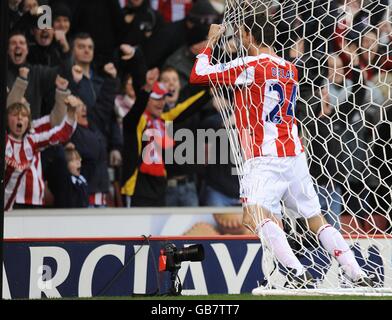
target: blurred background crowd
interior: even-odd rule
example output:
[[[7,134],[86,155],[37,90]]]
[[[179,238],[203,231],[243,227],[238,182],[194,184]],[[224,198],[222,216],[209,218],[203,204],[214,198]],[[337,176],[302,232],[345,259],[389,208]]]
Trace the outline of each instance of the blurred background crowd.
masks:
[[[197,129],[212,129],[216,131],[224,127],[215,102],[206,88],[190,87],[188,80],[196,55],[205,47],[209,25],[222,22],[225,0],[8,0],[10,15],[7,83],[10,90],[19,76],[29,82],[24,96],[30,105],[32,120],[50,113],[54,104],[58,75],[67,81],[67,89],[83,101],[78,111],[78,126],[70,141],[64,145],[52,147],[42,152],[24,178],[18,190],[15,208],[31,208],[177,206],[240,206],[238,177],[231,174],[235,164],[197,164],[197,142],[193,161],[183,164],[156,165],[143,162],[141,151],[149,143],[141,137],[148,127],[163,133],[161,148],[177,150],[182,141],[175,142],[162,131],[166,121],[174,120],[174,133],[183,128],[189,129],[196,136]],[[392,177],[391,121],[392,41],[391,6],[388,0],[366,1],[355,0],[321,1],[271,1],[270,12],[281,18],[276,23],[278,34],[275,47],[280,55],[296,64],[300,72],[300,97],[297,115],[302,123],[301,129],[306,141],[311,172],[316,182],[322,207],[330,222],[340,227],[339,215],[346,212],[365,217],[377,212],[388,213],[390,209]],[[233,233],[244,233],[237,215],[229,216],[221,224],[222,230],[209,230],[211,234],[225,231],[225,226]],[[52,28],[38,28],[37,23],[40,16],[39,5],[49,5],[52,10]],[[212,149],[219,150],[221,141],[204,144],[206,158]],[[166,87],[156,86],[158,81]]]

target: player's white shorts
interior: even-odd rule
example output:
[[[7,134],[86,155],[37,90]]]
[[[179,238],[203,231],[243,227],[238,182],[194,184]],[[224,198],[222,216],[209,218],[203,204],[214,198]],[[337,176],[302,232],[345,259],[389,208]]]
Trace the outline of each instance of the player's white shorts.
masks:
[[[280,216],[282,212],[281,201],[283,201],[285,208],[294,213],[305,218],[309,218],[318,214],[321,212],[318,196],[315,191],[306,160],[305,153],[299,155],[294,157],[259,157],[247,160],[244,164],[243,171],[244,174],[240,182],[241,196],[244,200],[244,205],[258,205],[268,210],[274,214]]]

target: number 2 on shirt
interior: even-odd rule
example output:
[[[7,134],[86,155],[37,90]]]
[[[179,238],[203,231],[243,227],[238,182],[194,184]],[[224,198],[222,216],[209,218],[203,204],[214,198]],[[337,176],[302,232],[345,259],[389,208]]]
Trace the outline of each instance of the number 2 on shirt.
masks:
[[[266,120],[268,122],[272,122],[278,124],[282,123],[281,109],[284,105],[285,101],[285,92],[282,84],[278,83],[274,83],[269,85],[269,92],[276,91],[279,96],[279,101],[269,114],[267,115]],[[292,91],[289,103],[287,110],[286,115],[294,119],[296,106],[297,88],[296,84],[294,85]]]

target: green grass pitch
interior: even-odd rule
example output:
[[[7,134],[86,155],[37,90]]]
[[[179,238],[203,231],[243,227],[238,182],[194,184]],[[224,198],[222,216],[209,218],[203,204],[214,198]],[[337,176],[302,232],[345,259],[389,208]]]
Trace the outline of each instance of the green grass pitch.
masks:
[[[210,294],[212,295],[194,296],[137,296],[109,297],[100,297],[88,298],[95,300],[172,300],[203,300],[207,301],[214,300],[218,301],[219,300],[392,300],[392,296],[376,297],[368,297],[356,295],[344,296],[330,296],[332,295],[324,296],[258,296],[254,296],[250,294],[235,294],[231,295],[227,294]]]

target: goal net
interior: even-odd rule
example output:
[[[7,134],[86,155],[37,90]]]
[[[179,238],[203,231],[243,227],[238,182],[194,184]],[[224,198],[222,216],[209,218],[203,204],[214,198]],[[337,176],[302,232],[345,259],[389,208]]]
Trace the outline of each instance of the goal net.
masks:
[[[378,292],[392,287],[392,241],[391,237],[392,135],[391,56],[391,9],[388,0],[343,0],[339,1],[319,0],[282,0],[278,1],[248,0],[227,0],[223,21],[225,32],[213,50],[212,64],[225,64],[235,59],[245,64],[248,53],[243,45],[240,34],[246,18],[263,12],[267,14],[268,20],[276,27],[274,48],[278,55],[291,62],[297,67],[299,80],[296,105],[292,111],[297,121],[297,125],[315,188],[318,194],[323,214],[329,223],[338,229],[349,243],[360,265],[376,283]],[[336,261],[320,247],[318,240],[309,230],[307,222],[285,208],[283,203],[284,228],[290,244],[295,253],[317,281],[317,288],[342,292],[352,287],[351,283],[342,273]],[[233,96],[234,86],[217,84],[211,80],[213,91],[228,133],[239,179],[243,175],[244,159],[254,150],[244,150],[244,140],[253,138],[236,130],[234,114],[237,107]],[[267,289],[276,288],[285,290],[285,270],[269,253],[263,244],[263,269],[264,279],[260,279]],[[246,83],[241,89],[244,97],[250,97]],[[248,119],[250,129],[263,128]],[[256,224],[261,221],[256,211],[252,216]],[[253,26],[263,31],[262,26]],[[242,112],[243,118],[250,115]],[[279,94],[275,102],[279,105]]]

